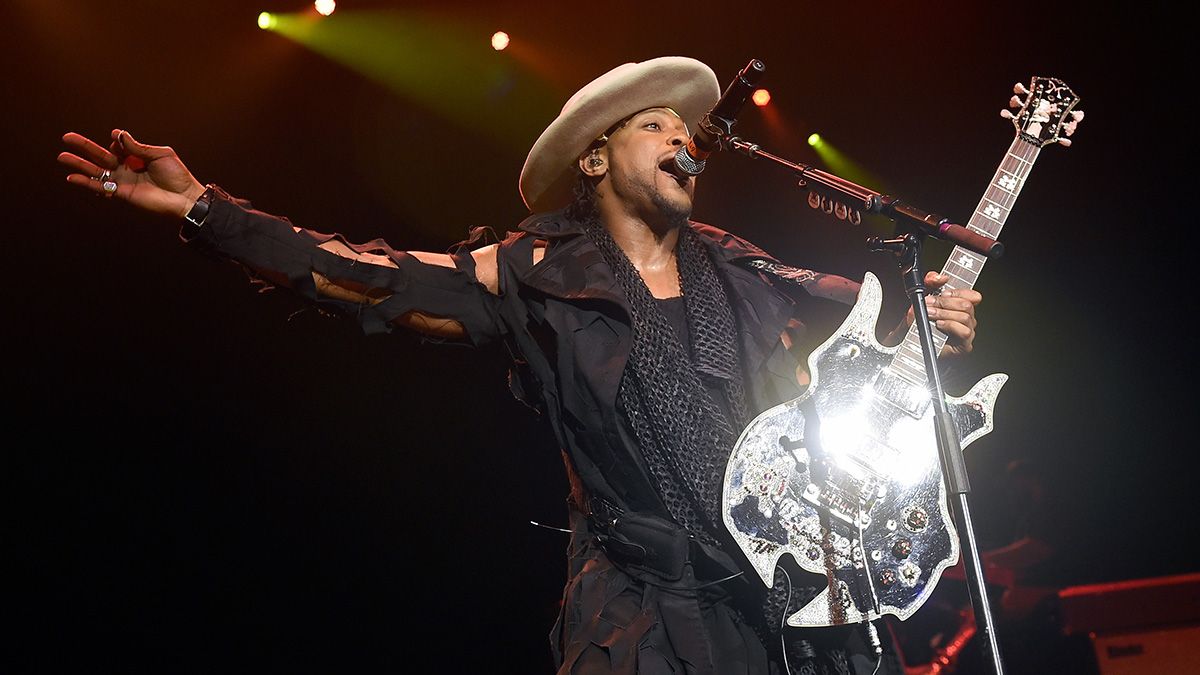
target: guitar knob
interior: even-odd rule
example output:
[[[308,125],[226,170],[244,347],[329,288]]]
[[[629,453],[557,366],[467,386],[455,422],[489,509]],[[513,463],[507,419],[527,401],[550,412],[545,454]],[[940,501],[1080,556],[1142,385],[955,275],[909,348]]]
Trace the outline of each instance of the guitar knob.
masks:
[[[891,569],[883,569],[879,575],[879,581],[882,586],[887,587],[894,585],[897,580],[897,575],[895,571]]]
[[[1085,115],[1084,111],[1080,110],[1073,110],[1070,114],[1076,122],[1082,121]]]
[[[1063,138],[1058,141],[1059,144],[1065,147],[1069,147],[1072,143],[1073,142],[1069,139]]]
[[[1002,109],[1000,112],[1000,117],[1007,119],[1014,119],[1014,116],[1012,112],[1006,109]]]
[[[1017,94],[1028,94],[1029,90],[1021,83],[1019,82],[1014,85],[1013,91]]]
[[[921,532],[929,525],[929,514],[922,506],[913,506],[907,510],[904,516],[905,520],[905,524],[912,532]]]
[[[910,539],[906,538],[899,538],[893,545],[891,550],[894,556],[899,559],[905,559],[912,553],[912,543]]]
[[[1019,108],[1024,104],[1019,100],[1018,96],[1014,95],[1011,98],[1009,102],[1009,106],[1013,108]]]

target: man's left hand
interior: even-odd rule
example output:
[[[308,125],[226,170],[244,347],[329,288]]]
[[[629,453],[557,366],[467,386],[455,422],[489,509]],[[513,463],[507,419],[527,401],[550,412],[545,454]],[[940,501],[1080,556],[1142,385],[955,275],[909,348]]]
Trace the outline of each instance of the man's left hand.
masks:
[[[951,278],[947,275],[930,271],[925,275],[924,283],[929,294],[925,299],[931,323],[940,331],[947,335],[948,339],[943,355],[961,355],[972,352],[977,323],[975,316],[975,309],[982,299],[981,294],[973,289],[958,289],[944,288]],[[910,326],[914,319],[911,307],[905,321]]]

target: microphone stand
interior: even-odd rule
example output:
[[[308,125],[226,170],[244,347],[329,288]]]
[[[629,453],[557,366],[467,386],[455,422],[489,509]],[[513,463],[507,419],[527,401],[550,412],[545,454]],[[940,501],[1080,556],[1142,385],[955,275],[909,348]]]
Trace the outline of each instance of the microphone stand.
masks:
[[[968,476],[956,426],[949,414],[937,366],[933,337],[926,306],[920,253],[926,236],[943,239],[993,259],[1003,254],[1002,244],[936,214],[924,211],[897,198],[879,193],[809,165],[798,164],[763,151],[758,145],[733,136],[721,137],[721,147],[755,158],[763,158],[794,173],[800,178],[799,186],[812,190],[834,201],[851,203],[856,210],[884,215],[896,223],[897,236],[893,239],[868,238],[868,245],[872,250],[889,251],[896,255],[913,309],[923,355],[934,415],[935,432],[942,471],[948,492],[954,497],[950,505],[958,529],[966,566],[969,595],[974,608],[978,632],[985,637],[986,651],[996,675],[1003,675],[1003,667],[967,498],[970,489]]]

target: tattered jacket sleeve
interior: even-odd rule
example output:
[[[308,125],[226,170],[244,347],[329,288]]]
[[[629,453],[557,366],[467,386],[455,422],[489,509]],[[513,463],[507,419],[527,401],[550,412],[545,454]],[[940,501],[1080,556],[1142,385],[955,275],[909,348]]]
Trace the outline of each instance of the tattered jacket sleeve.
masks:
[[[324,234],[295,227],[286,219],[255,210],[248,201],[223,197],[215,198],[202,228],[190,241],[249,267],[252,273],[270,283],[285,285],[308,300],[335,307],[358,320],[366,334],[393,329],[392,320],[412,311],[459,322],[464,327],[469,344],[480,346],[503,336],[497,309],[498,299],[476,280],[469,264],[460,269],[422,263],[412,255],[393,249],[381,239],[354,246],[337,234]],[[369,299],[359,303],[335,299],[318,293],[314,273]],[[385,257],[397,266],[374,264],[321,249],[321,245],[335,239],[353,251]]]

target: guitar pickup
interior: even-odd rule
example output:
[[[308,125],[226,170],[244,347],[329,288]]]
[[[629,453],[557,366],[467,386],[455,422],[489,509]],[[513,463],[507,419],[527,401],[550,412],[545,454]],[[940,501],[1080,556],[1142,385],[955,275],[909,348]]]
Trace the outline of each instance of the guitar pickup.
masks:
[[[925,386],[912,383],[898,376],[889,370],[883,370],[874,383],[874,391],[875,395],[905,412],[916,419],[922,419],[931,402],[929,392]]]

